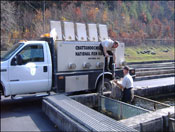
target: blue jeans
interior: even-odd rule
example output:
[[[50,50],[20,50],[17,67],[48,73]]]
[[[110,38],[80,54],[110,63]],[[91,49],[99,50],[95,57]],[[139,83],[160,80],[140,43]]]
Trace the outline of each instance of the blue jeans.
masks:
[[[109,65],[109,69],[112,70],[113,66],[112,68],[113,61],[113,57],[110,57]],[[108,70],[108,57],[105,57],[105,70]],[[105,56],[103,46],[102,47],[101,43],[99,47],[103,55]],[[108,54],[113,56],[113,55],[112,51],[107,51]]]
[[[134,95],[132,88],[124,88],[123,94],[122,101],[126,103],[131,103],[133,99]]]

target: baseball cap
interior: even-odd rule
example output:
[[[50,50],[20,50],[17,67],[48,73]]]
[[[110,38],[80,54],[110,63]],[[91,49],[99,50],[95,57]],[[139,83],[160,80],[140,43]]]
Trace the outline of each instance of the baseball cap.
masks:
[[[118,41],[114,41],[114,44],[119,44],[119,42]]]
[[[129,71],[130,70],[129,66],[125,66],[124,69]]]

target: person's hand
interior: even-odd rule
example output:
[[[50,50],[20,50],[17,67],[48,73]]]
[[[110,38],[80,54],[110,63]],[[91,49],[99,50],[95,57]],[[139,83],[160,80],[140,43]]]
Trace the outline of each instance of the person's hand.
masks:
[[[117,64],[115,62],[115,68],[117,68]]]
[[[106,52],[105,57],[109,57],[109,54],[107,53]]]
[[[115,82],[117,85],[118,83],[117,79],[114,79],[113,82]]]

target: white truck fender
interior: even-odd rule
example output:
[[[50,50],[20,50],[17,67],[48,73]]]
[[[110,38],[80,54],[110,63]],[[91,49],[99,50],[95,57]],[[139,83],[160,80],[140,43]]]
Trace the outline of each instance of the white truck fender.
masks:
[[[98,82],[103,75],[103,73],[102,73],[100,74],[99,74],[96,80],[95,85],[95,89],[97,86]],[[108,72],[105,72],[104,75],[110,75],[112,78],[112,73]]]

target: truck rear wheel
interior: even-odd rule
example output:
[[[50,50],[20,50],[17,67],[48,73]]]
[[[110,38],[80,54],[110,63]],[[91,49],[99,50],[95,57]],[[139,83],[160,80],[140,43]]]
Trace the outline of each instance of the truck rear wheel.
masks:
[[[1,97],[3,94],[3,88],[1,82],[0,85],[0,99],[1,101]]]
[[[112,86],[110,82],[110,79],[106,78],[104,78],[104,85],[103,92],[110,91],[112,90]],[[102,80],[99,81],[101,82],[99,82],[97,87],[97,91],[100,92],[100,90],[102,87]]]

